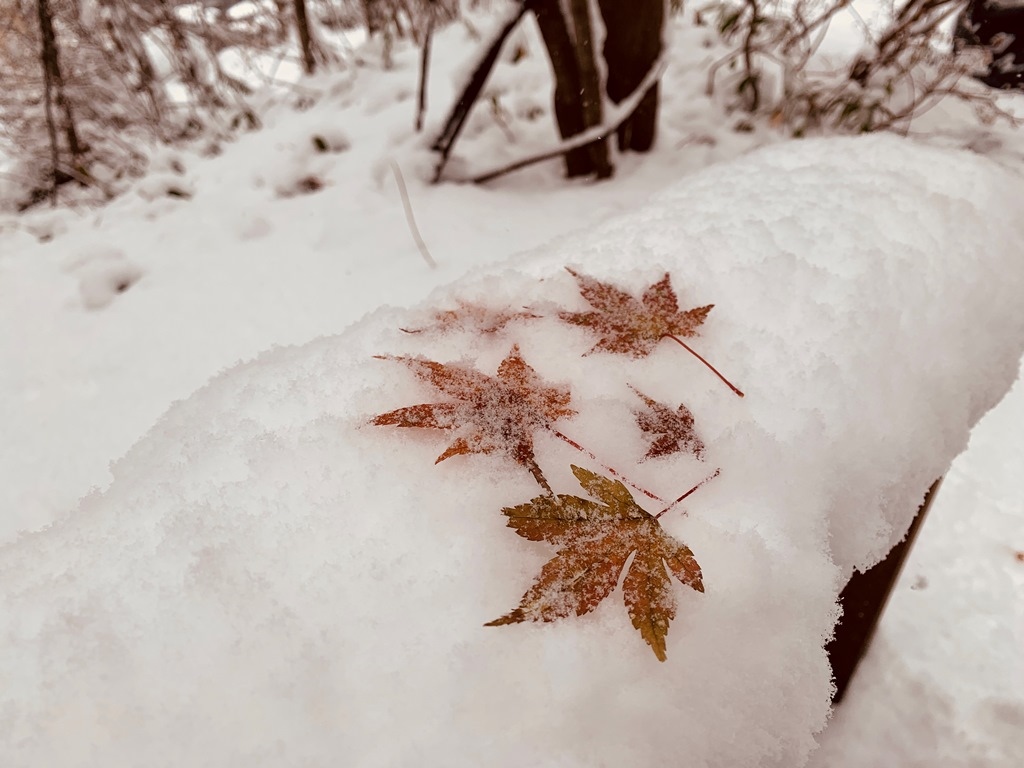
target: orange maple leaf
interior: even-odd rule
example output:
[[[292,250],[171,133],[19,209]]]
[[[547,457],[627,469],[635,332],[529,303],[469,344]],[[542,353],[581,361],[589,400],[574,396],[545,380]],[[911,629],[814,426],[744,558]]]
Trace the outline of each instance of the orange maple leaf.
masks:
[[[634,392],[646,405],[646,409],[633,411],[639,428],[652,440],[643,460],[669,455],[685,451],[689,452],[699,459],[703,458],[705,446],[695,431],[693,413],[682,403],[675,411],[665,404],[656,401],[631,386]]]
[[[581,294],[595,310],[588,312],[562,312],[559,316],[563,321],[592,329],[600,335],[599,341],[586,354],[599,350],[630,355],[635,358],[642,358],[650,354],[661,339],[669,338],[678,343],[700,361],[741,398],[745,395],[682,339],[698,335],[697,329],[703,324],[713,305],[698,307],[683,312],[679,310],[677,297],[672,287],[669,274],[647,288],[639,300],[628,293],[612,285],[578,273],[566,266],[567,271],[576,279]]]
[[[577,281],[581,295],[595,308],[593,312],[564,312],[559,315],[566,322],[590,328],[600,335],[600,339],[590,351],[600,350],[626,354],[639,358],[649,355],[661,339],[668,336],[689,337],[697,335],[697,331],[714,305],[708,305],[681,312],[668,273],[658,282],[650,286],[639,299],[612,285],[578,273],[566,267]]]
[[[550,488],[535,458],[533,436],[535,430],[545,428],[558,419],[576,414],[569,406],[571,394],[568,388],[547,385],[524,360],[515,345],[498,367],[496,378],[468,367],[406,357],[380,357],[399,361],[411,368],[416,376],[453,400],[448,402],[422,404],[397,409],[375,417],[371,424],[451,430],[457,437],[437,459],[438,463],[453,456],[475,453],[504,453],[531,471],[538,483],[551,493]]]
[[[574,465],[572,469],[581,486],[601,503],[571,495],[539,496],[524,505],[503,509],[510,528],[531,541],[546,541],[561,547],[545,565],[517,608],[486,626],[496,626],[527,621],[552,621],[590,612],[614,590],[624,569],[623,598],[632,623],[660,661],[667,660],[665,638],[678,608],[670,577],[703,593],[701,570],[690,549],[668,535],[654,517],[637,505],[624,485]],[[635,556],[627,568],[626,563],[634,552]]]
[[[514,312],[507,309],[497,309],[462,301],[457,301],[457,309],[441,310],[434,313],[431,323],[423,328],[413,329],[400,329],[407,333],[433,332],[470,331],[483,334],[494,334],[504,329],[509,323],[517,320],[536,319],[538,316],[526,311]]]

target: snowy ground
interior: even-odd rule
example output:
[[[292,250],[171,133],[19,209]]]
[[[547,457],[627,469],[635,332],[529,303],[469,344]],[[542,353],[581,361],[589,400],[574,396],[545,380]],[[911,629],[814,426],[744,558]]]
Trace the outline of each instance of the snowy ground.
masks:
[[[685,31],[666,76],[664,113],[658,151],[648,158],[622,157],[614,183],[566,185],[552,162],[485,186],[425,184],[429,168],[412,132],[417,53],[401,49],[392,70],[383,72],[369,54],[363,67],[302,85],[323,96],[301,113],[285,102],[268,110],[265,130],[221,147],[219,156],[166,151],[135,192],[100,211],[46,211],[0,220],[0,474],[0,540],[8,542],[72,513],[81,495],[109,484],[108,465],[126,452],[175,400],[186,398],[216,373],[273,345],[297,344],[338,331],[382,304],[409,305],[468,270],[603,221],[689,173],[780,138],[761,126],[744,133],[703,92],[704,78],[692,74],[695,63],[715,55],[699,45],[701,31]],[[955,462],[904,572],[873,648],[810,762],[816,766],[1012,766],[1024,761],[1024,561],[1024,492],[1019,473],[1024,442],[1017,427],[1024,416],[1024,386],[1018,386],[976,429],[970,449]],[[522,37],[531,54],[517,65],[503,65],[491,84],[497,107],[478,109],[459,148],[453,174],[483,169],[555,139],[548,110],[546,64],[532,39]],[[1004,162],[1024,156],[1024,139],[1002,129],[976,130],[952,107],[931,112],[913,132],[946,144],[983,149]],[[433,123],[438,122],[473,42],[458,28],[438,44],[430,96]],[[419,225],[439,267],[429,270],[411,240],[389,163],[393,157],[403,169]],[[303,193],[312,177],[323,183],[318,191]]]

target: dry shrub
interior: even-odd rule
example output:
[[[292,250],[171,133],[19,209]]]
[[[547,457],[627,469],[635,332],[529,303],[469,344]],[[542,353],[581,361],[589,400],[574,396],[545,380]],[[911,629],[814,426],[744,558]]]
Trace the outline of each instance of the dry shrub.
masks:
[[[231,46],[268,50],[284,40],[284,25],[270,11],[241,23],[224,23],[219,11],[162,0],[0,0],[0,16],[8,21],[0,29],[0,61],[4,86],[0,91],[0,139],[19,162],[16,174],[25,188],[22,208],[56,194],[57,188],[72,181],[92,191],[92,197],[109,198],[121,190],[123,180],[142,173],[150,144],[157,141],[175,142],[209,132],[224,134],[257,121],[246,100],[251,88],[222,68],[217,53]],[[51,19],[58,70],[48,72],[43,63],[47,49],[41,29],[41,6]]]
[[[295,57],[296,0],[255,0],[240,9],[236,0],[0,0],[0,150],[19,161],[12,174],[24,192],[19,206],[28,207],[49,198],[56,203],[59,190],[71,182],[82,188],[75,196],[106,200],[122,191],[127,180],[144,172],[152,143],[174,143],[203,136],[218,142],[236,130],[256,126],[258,121],[250,102],[251,85],[225,70],[221,53],[230,48],[243,62],[261,57]],[[305,0],[308,19],[302,52],[306,69],[337,60],[315,28],[342,29],[365,25],[385,38],[410,37],[420,43],[430,25],[449,22],[460,13],[460,0]],[[47,45],[42,16],[49,18],[53,33]]]
[[[799,135],[816,131],[868,132],[882,130],[905,130],[912,120],[948,96],[971,102],[981,120],[988,121],[997,116],[1009,117],[995,106],[993,95],[965,76],[974,68],[968,58],[953,55],[948,22],[966,8],[969,0],[908,0],[894,11],[891,24],[862,51],[840,67],[822,72],[809,65],[833,17],[849,8],[850,0],[728,0],[699,12],[700,19],[712,22],[733,50],[715,65],[709,75],[708,90],[724,93],[731,107],[770,115],[773,123]]]
[[[460,16],[460,0],[361,0],[363,11],[363,20],[370,34],[391,35],[400,38],[410,38],[419,44],[423,41],[431,19],[436,23],[449,23]]]

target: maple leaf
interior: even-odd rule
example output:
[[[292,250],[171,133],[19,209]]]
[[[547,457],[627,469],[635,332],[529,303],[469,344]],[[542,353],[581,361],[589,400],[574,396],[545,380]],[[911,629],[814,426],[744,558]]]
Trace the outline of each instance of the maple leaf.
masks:
[[[635,358],[647,357],[662,338],[670,338],[682,346],[705,365],[740,397],[745,395],[682,339],[695,336],[714,304],[680,311],[676,294],[671,285],[669,273],[646,289],[640,299],[610,284],[565,268],[576,280],[581,294],[594,309],[588,312],[562,312],[559,316],[563,321],[592,329],[600,335],[599,341],[586,354],[599,350],[630,355]]]
[[[643,460],[669,455],[685,451],[692,453],[697,459],[702,459],[705,447],[694,429],[694,417],[690,410],[682,403],[674,412],[669,406],[656,401],[631,386],[629,386],[646,405],[646,409],[633,411],[640,429],[652,440]]]
[[[654,517],[637,505],[623,484],[573,465],[572,470],[583,488],[600,502],[569,495],[539,496],[525,504],[501,510],[508,518],[508,526],[526,539],[551,543],[561,547],[545,565],[517,608],[486,626],[497,626],[528,621],[553,621],[590,612],[614,590],[624,569],[623,598],[632,623],[660,661],[666,661],[666,637],[678,605],[671,584],[671,576],[700,592],[704,591],[700,568],[690,549],[667,534]],[[627,568],[626,563],[634,552],[635,556]]]
[[[512,321],[526,319],[536,319],[538,316],[525,311],[516,312],[506,309],[497,309],[462,301],[457,301],[457,308],[450,310],[440,310],[435,313],[430,324],[420,329],[400,329],[410,334],[428,331],[448,332],[455,331],[470,331],[483,334],[494,334],[502,330]]]
[[[597,350],[626,354],[639,358],[649,355],[661,339],[667,336],[690,337],[697,335],[697,329],[705,320],[713,305],[704,306],[681,312],[667,272],[660,281],[649,287],[639,299],[612,285],[578,273],[569,268],[565,268],[576,279],[581,294],[595,310],[588,312],[564,312],[559,315],[566,322],[590,328],[602,336],[590,352]]]
[[[455,434],[455,439],[437,459],[436,464],[455,455],[503,453],[531,471],[538,483],[551,493],[550,488],[535,458],[533,436],[535,430],[548,427],[559,418],[574,416],[576,412],[569,407],[571,396],[568,388],[546,385],[533,368],[526,363],[516,344],[499,365],[496,377],[488,376],[472,368],[407,357],[380,357],[396,360],[408,366],[416,376],[453,400],[448,402],[422,404],[397,409],[375,417],[371,424],[449,430]]]

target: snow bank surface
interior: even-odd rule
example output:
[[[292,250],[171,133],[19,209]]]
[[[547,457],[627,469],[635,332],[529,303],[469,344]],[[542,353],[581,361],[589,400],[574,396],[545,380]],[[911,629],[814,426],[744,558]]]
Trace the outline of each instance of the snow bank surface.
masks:
[[[966,445],[969,428],[1011,387],[1024,346],[1021,181],[979,158],[919,147],[889,136],[786,144],[701,173],[632,213],[463,279],[415,310],[380,310],[339,336],[276,351],[234,368],[176,407],[113,468],[114,482],[67,520],[0,550],[0,764],[7,766],[667,766],[799,766],[829,714],[830,674],[823,646],[836,618],[835,595],[851,568],[871,565],[901,536],[928,485]],[[483,627],[515,606],[554,548],[515,536],[498,512],[540,493],[531,473],[498,455],[458,456],[433,464],[451,440],[436,431],[370,426],[374,414],[443,398],[384,353],[460,363],[492,375],[514,343],[543,380],[572,389],[574,415],[557,427],[654,495],[669,501],[720,467],[721,475],[660,519],[666,530],[692,549],[703,570],[704,595],[674,584],[679,608],[660,664],[631,626],[618,591],[587,616],[547,624]],[[740,400],[681,347],[665,340],[645,359],[589,351],[596,338],[558,319],[558,310],[588,311],[567,266],[638,295],[668,271],[683,308],[716,304],[692,345],[747,392]],[[648,446],[630,416],[638,401],[630,385],[661,402],[688,405],[705,448],[704,461],[682,454],[640,462]],[[459,301],[534,314],[490,335],[461,331],[410,334]],[[537,432],[536,457],[556,492],[581,494],[568,465],[602,466],[543,432]],[[636,500],[654,513],[660,505],[636,493]]]

